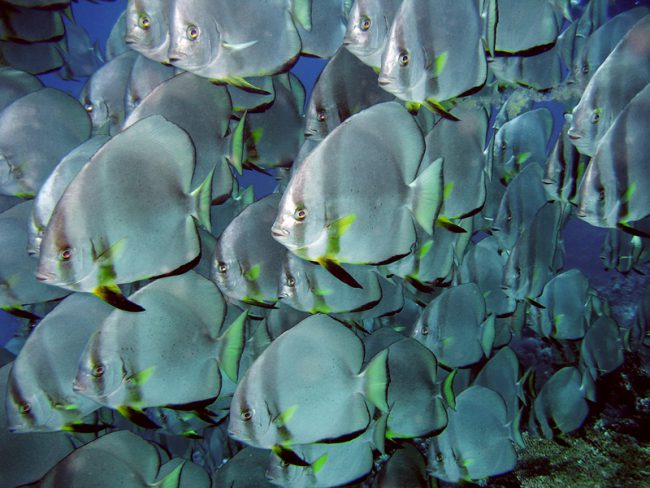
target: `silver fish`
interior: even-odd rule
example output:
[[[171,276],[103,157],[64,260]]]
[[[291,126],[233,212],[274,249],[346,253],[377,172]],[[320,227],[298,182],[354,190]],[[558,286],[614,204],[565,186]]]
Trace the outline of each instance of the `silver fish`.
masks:
[[[551,2],[547,0],[498,0],[498,21],[496,25],[496,41],[495,48],[496,52],[511,54],[530,51],[550,46],[554,43],[560,31],[564,20],[561,11],[556,10]]]
[[[113,309],[105,303],[83,294],[74,294],[64,300],[40,322],[38,326],[30,335],[15,361],[9,377],[9,400],[6,406],[9,429],[14,432],[57,431],[56,430],[80,431],[88,427],[83,418],[102,406],[72,390],[72,383],[76,375],[78,359],[90,336]]]
[[[594,155],[601,140],[630,100],[650,82],[650,15],[646,15],[631,28],[596,71],[586,87],[579,102],[573,110],[568,134],[573,143],[580,152],[589,156]],[[619,74],[625,72],[626,76],[620,78]]]
[[[476,0],[451,1],[404,0],[392,24],[387,45],[384,50],[378,82],[383,88],[403,100],[424,103],[428,101],[437,105],[441,102],[458,96],[480,86],[485,82],[487,74],[487,64],[481,38],[482,32],[481,19]]]
[[[90,120],[79,103],[64,92],[49,87],[25,95],[4,109],[0,115],[0,194],[33,197],[60,159],[90,136]]]
[[[0,68],[0,112],[15,101],[25,95],[43,88],[43,84],[38,78],[23,71],[18,70],[8,66],[4,66]]]
[[[389,410],[386,401],[388,376],[386,351],[375,356],[365,369],[361,369],[364,355],[362,342],[347,328],[326,315],[315,315],[304,320],[276,339],[256,360],[239,383],[231,404],[231,413],[228,429],[231,437],[256,447],[270,448],[276,445],[306,444],[327,440],[333,441],[344,436],[348,439],[359,435],[366,430],[371,420],[368,401],[385,411]]]
[[[123,38],[126,45],[130,48],[155,61],[168,62],[168,51],[170,44],[170,11],[172,0],[128,0],[123,22],[125,23]]]
[[[273,237],[299,257],[320,263],[336,276],[354,286],[359,286],[337,263],[382,263],[410,254],[416,239],[414,224],[416,220],[427,232],[431,231],[441,199],[441,174],[440,162],[435,162],[416,175],[424,150],[423,137],[415,121],[402,106],[393,101],[376,105],[349,118],[326,137],[307,157],[292,177],[280,203],[278,215],[272,229]],[[387,227],[395,230],[386,233]]]
[[[280,198],[279,194],[272,194],[246,207],[226,228],[220,236],[213,258],[212,279],[227,297],[267,308],[272,306],[278,300],[277,287],[286,250],[274,241],[269,231],[276,213]]]
[[[345,48],[365,64],[377,70],[381,68],[381,60],[384,49],[388,41],[390,29],[396,14],[403,0],[355,0],[349,15],[347,29],[343,43]]]
[[[80,291],[93,291],[105,299],[133,310],[142,309],[127,303],[116,285],[171,272],[196,258],[200,252],[195,219],[209,229],[210,177],[192,194],[190,186],[194,165],[194,150],[191,140],[184,131],[160,116],[151,116],[115,136],[100,149],[67,188],[56,207],[43,237],[36,278],[45,283]]]

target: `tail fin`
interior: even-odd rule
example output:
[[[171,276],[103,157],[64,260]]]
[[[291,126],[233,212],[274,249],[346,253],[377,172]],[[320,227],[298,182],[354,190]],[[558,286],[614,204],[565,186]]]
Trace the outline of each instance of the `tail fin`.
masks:
[[[199,224],[207,230],[211,232],[211,225],[210,214],[212,202],[212,182],[214,175],[214,168],[208,175],[198,188],[194,190],[191,194],[197,200],[195,217],[198,219]]]
[[[423,229],[430,235],[432,235],[434,222],[442,204],[443,180],[442,168],[443,158],[438,158],[428,167],[409,185],[413,191],[413,198],[411,208],[413,214],[416,220]]]
[[[384,412],[388,412],[389,409],[387,401],[387,391],[389,380],[388,357],[388,350],[386,349],[374,357],[362,373],[365,380],[364,389],[364,393],[368,400]]]

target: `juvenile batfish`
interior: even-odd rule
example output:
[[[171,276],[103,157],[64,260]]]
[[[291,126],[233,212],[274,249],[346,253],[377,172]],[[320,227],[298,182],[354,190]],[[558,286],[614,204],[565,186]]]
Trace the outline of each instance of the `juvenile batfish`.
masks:
[[[403,107],[395,102],[387,102],[372,107],[352,116],[327,136],[306,158],[292,177],[280,203],[278,215],[272,229],[273,237],[299,257],[320,263],[336,276],[352,286],[360,286],[338,263],[374,264],[391,261],[410,253],[416,240],[415,220],[430,234],[440,204],[441,194],[441,171],[439,161],[433,163],[417,175],[424,150],[423,137],[415,121]]]
[[[335,320],[325,315],[315,315],[304,320],[277,338],[255,361],[237,386],[231,405],[228,430],[231,437],[256,447],[270,448],[277,445],[304,444],[356,437],[367,429],[371,421],[368,401],[386,411],[388,376],[386,350],[376,355],[362,371],[364,353],[362,344],[355,334]]]
[[[168,62],[168,51],[170,43],[170,32],[169,11],[173,0],[128,0],[126,10],[124,15],[125,29],[123,36],[125,42],[128,47],[140,53],[149,59],[160,62]]]
[[[0,194],[27,197],[33,197],[60,159],[90,136],[90,120],[79,103],[64,92],[49,87],[28,94],[15,101],[0,113]]]
[[[593,157],[602,138],[631,99],[650,82],[650,13],[637,22],[621,40],[593,75],[586,87],[578,104],[573,110],[568,134],[573,143],[580,152]],[[625,72],[625,76],[619,75]]]
[[[141,121],[115,136],[98,151],[67,188],[56,207],[44,234],[36,277],[42,282],[73,290],[92,292],[111,303],[134,310],[142,308],[126,302],[116,284],[128,283],[171,272],[196,258],[199,253],[199,242],[196,227],[196,220],[209,229],[210,177],[193,193],[190,188],[194,164],[194,150],[191,140],[184,131],[160,116],[153,116]]]
[[[353,4],[349,15],[347,28],[343,44],[350,52],[365,64],[377,70],[381,67],[381,60],[384,49],[388,41],[390,29],[396,14],[403,0],[356,0]]]
[[[246,207],[225,229],[218,241],[213,260],[211,277],[225,295],[233,299],[268,308],[273,306],[278,298],[277,286],[286,250],[273,239],[270,233],[270,229],[277,211],[280,195],[272,194]]]
[[[97,430],[103,427],[85,424],[84,417],[102,406],[72,390],[72,384],[76,374],[78,359],[91,335],[114,308],[86,294],[73,294],[64,300],[44,318],[30,335],[15,361],[9,377],[9,395],[6,407],[9,429],[14,432],[54,431],[59,430],[78,431]]]
[[[220,329],[226,315],[226,304],[215,285],[192,270],[182,275],[159,279],[137,291],[129,298],[142,304],[147,311],[136,314],[114,309],[89,340],[79,359],[74,385],[76,391],[102,404],[116,409],[137,423],[144,407],[190,404],[215,398],[219,395],[222,383],[220,369],[235,383],[237,379],[240,357],[243,349],[245,317],[244,313],[220,335]]]
[[[309,137],[321,140],[335,128],[352,115],[375,104],[391,100],[395,98],[378,86],[376,73],[362,63],[354,56],[345,50],[340,50],[325,67],[319,76],[313,89],[305,115],[305,134]]]
[[[480,86],[486,81],[487,65],[482,40],[482,24],[477,0],[441,0],[433,3],[428,0],[404,0],[394,19],[383,55],[378,81],[383,88],[403,100],[421,103],[429,102],[438,107],[440,102],[453,98]]]
[[[230,82],[241,86],[243,77],[268,75],[284,71],[296,61],[301,48],[301,41],[293,21],[288,0],[269,0],[261,3],[257,0],[241,0],[235,3],[227,0],[176,0],[171,4],[169,60],[176,66],[204,77]]]
[[[577,216],[583,220],[598,227],[617,228],[636,234],[640,233],[628,223],[643,219],[650,214],[650,193],[646,190],[650,184],[650,169],[647,163],[647,155],[650,150],[650,81],[628,104],[601,139],[596,151],[589,163],[579,189]],[[645,235],[641,232],[644,237],[650,237],[650,233]]]

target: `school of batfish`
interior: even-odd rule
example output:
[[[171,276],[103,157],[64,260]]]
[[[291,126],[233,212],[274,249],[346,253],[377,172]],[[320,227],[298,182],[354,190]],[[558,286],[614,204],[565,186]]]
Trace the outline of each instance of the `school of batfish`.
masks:
[[[644,348],[650,318],[650,290],[629,323],[616,323],[608,305],[578,269],[564,269],[563,226],[574,217],[609,230],[601,252],[604,266],[626,274],[650,258],[650,12],[644,5],[618,11],[608,0],[131,0],[101,51],[74,18],[69,0],[2,0],[0,32],[0,306],[24,325],[0,352],[0,485],[56,487],[328,487],[354,483],[366,487],[427,487],[436,482],[480,481],[515,469],[525,435],[551,438],[580,429],[596,397],[598,378],[621,367],[624,353]],[[304,55],[329,59],[308,98],[301,81],[288,70]],[[277,189],[261,199],[237,182],[244,170],[276,175]],[[79,99],[43,84],[36,75],[55,70],[65,79],[88,78]]]

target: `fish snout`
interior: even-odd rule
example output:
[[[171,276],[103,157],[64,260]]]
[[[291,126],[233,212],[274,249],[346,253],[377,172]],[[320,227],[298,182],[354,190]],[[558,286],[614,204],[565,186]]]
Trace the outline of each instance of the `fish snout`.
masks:
[[[54,274],[45,271],[37,270],[36,275],[36,280],[40,282],[46,282],[44,283],[55,281],[56,278]]]
[[[380,75],[378,79],[378,84],[381,86],[386,86],[391,84],[392,82],[392,80],[388,77],[384,75]]]
[[[82,392],[86,391],[86,387],[76,379],[75,379],[72,384],[72,387],[73,391],[81,393]]]
[[[283,238],[288,236],[289,235],[289,231],[279,226],[274,225],[271,230],[273,236],[277,238]]]
[[[581,135],[576,131],[575,127],[570,127],[567,131],[567,136],[573,141],[577,140],[581,138]]]

